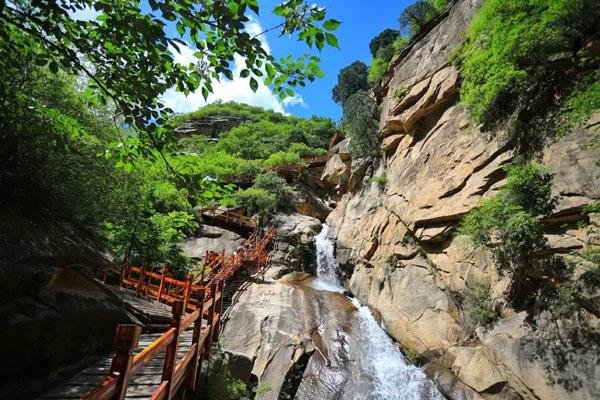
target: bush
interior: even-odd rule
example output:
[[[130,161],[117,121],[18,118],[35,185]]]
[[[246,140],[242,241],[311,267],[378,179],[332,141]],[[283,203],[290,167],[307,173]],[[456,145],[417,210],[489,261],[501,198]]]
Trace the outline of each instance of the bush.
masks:
[[[387,71],[389,63],[381,58],[374,58],[369,68],[368,77],[368,83],[374,84],[380,81],[383,77]]]
[[[377,106],[374,100],[365,92],[358,92],[348,99],[348,101],[344,104],[343,123],[348,133],[350,140],[349,149],[353,159],[362,158],[371,158],[377,155],[379,146],[378,137],[378,122],[375,118],[377,114]]]
[[[237,199],[238,205],[246,208],[250,214],[263,213],[272,213],[276,212],[277,206],[277,199],[276,195],[266,190],[253,187],[248,188],[248,189],[238,192]]]
[[[402,351],[403,354],[409,362],[410,363],[418,367],[420,367],[424,364],[425,360],[420,354],[413,350],[408,348],[403,348]]]
[[[516,304],[535,297],[534,287],[545,284],[539,277],[551,274],[562,274],[560,264],[557,259],[551,256],[537,215],[550,213],[556,203],[551,196],[551,177],[541,166],[528,163],[508,167],[507,185],[495,196],[485,200],[475,209],[468,213],[460,224],[457,233],[470,236],[476,243],[488,247],[493,253],[498,263],[499,271],[511,277],[511,289],[508,297]]]
[[[373,177],[371,180],[371,182],[376,184],[379,188],[384,188],[386,184],[387,180],[386,176],[385,174],[381,174],[383,175]]]
[[[291,207],[294,192],[291,186],[289,186],[284,178],[272,173],[267,173],[258,175],[253,186],[255,188],[264,190],[275,195],[277,202],[276,209],[282,211],[288,211]]]
[[[337,79],[337,83],[332,90],[332,99],[337,103],[344,105],[345,103],[351,96],[360,91],[365,91],[369,90],[370,86],[368,82],[368,68],[362,61],[356,61],[348,66],[340,70]]]
[[[590,77],[590,82],[585,82],[584,87],[579,90],[575,91],[565,103],[565,107],[567,111],[565,115],[568,122],[580,125],[586,122],[591,117],[593,113],[600,109],[600,70]]]
[[[272,154],[263,162],[263,165],[273,168],[283,165],[294,164],[298,164],[301,160],[300,156],[296,153],[289,151],[280,151]]]
[[[392,48],[395,54],[399,53],[408,43],[408,38],[404,36],[401,37],[393,42],[392,44]]]
[[[470,321],[477,326],[482,326],[490,324],[499,319],[499,312],[496,310],[490,297],[489,288],[487,285],[479,284],[475,284],[466,288],[463,303],[463,310],[467,315]]]
[[[528,162],[530,163],[515,164],[504,169],[507,171],[507,180],[504,192],[510,197],[509,200],[520,206],[526,211],[534,215],[547,215],[551,213],[556,205],[557,199],[552,196],[552,185],[553,175],[544,167],[536,163]]]

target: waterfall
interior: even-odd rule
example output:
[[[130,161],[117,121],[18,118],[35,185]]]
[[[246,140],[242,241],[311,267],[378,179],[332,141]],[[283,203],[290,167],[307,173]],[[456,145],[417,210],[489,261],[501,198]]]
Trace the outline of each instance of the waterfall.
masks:
[[[341,398],[346,399],[383,400],[440,400],[444,398],[435,386],[420,369],[408,363],[396,345],[374,318],[369,309],[353,299],[353,303],[357,309],[354,325],[349,341],[352,345],[348,349],[344,349],[348,354],[346,359],[351,360],[355,365],[345,365],[348,369],[354,371],[352,375],[361,377],[361,383],[352,383],[352,378],[346,383],[348,388],[352,388],[353,393],[346,392]],[[344,290],[341,284],[339,265],[335,257],[333,240],[329,236],[329,227],[324,223],[322,230],[315,238],[315,243],[317,254],[317,276],[313,284],[314,289],[340,293]]]
[[[316,257],[317,265],[316,278],[313,283],[313,287],[318,290],[322,290],[336,292],[344,292],[341,282],[339,265],[335,256],[334,242],[329,236],[329,228],[327,224],[323,224],[321,232],[314,238],[316,250]]]

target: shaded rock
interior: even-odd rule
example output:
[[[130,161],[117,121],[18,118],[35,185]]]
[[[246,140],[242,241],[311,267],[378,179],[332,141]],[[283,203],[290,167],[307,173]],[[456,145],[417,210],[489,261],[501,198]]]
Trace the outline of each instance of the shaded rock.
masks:
[[[212,139],[217,139],[221,134],[226,132],[244,122],[246,120],[242,117],[227,115],[214,115],[201,118],[191,118],[183,122],[174,129],[175,135],[180,137],[200,134]]]
[[[350,163],[344,161],[339,154],[335,154],[331,157],[330,157],[321,176],[321,180],[328,184],[332,188],[338,187],[338,185],[342,186],[349,180],[350,172]]]
[[[318,219],[300,214],[294,213],[292,214],[280,214],[276,215],[273,221],[277,229],[277,239],[275,247],[270,256],[271,261],[269,269],[265,277],[268,280],[278,279],[285,274],[296,271],[305,271],[310,273],[314,273],[316,266],[315,261],[316,253],[314,245],[314,237],[321,229],[322,224]]]
[[[120,300],[90,276],[113,262],[112,256],[91,239],[64,222],[51,219],[34,220],[21,215],[15,210],[3,208],[0,212],[0,331],[0,339],[4,344],[0,350],[0,398],[12,398],[27,399],[46,391],[56,382],[92,362],[95,356],[104,355],[111,350],[117,324],[130,322],[129,317]]]
[[[452,365],[452,370],[456,375],[460,379],[465,383],[477,391],[482,392],[493,386],[506,381],[492,362],[487,358],[483,350],[479,347],[456,347],[449,350],[450,355],[454,357],[454,361]]]
[[[200,259],[204,257],[207,250],[219,252],[224,250],[226,254],[231,254],[237,250],[244,240],[242,236],[235,232],[215,226],[203,225],[202,230],[202,236],[193,238],[189,238],[185,240],[185,246],[184,251],[187,256]]]
[[[308,186],[301,184],[297,184],[294,189],[293,205],[296,212],[308,216],[324,221],[332,210],[327,203],[314,191]]]

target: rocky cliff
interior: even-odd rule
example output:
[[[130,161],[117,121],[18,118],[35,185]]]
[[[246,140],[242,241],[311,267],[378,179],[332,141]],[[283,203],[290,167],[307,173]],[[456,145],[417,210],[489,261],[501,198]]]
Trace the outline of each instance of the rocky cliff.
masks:
[[[83,233],[64,222],[38,216],[24,216],[13,208],[0,207],[0,340],[2,344],[0,374],[3,378],[0,384],[0,399],[28,399],[48,389],[58,380],[90,363],[96,357],[111,352],[115,329],[118,323],[128,323],[130,319],[120,300],[100,283],[91,278],[97,269],[110,265],[113,261],[111,256]]]
[[[561,340],[548,333],[552,328],[543,318],[534,326],[526,320],[526,312],[517,312],[504,305],[501,320],[492,325],[475,329],[466,322],[461,302],[468,283],[490,284],[493,300],[501,304],[508,280],[499,274],[491,253],[473,246],[465,237],[453,235],[458,222],[484,198],[491,196],[504,184],[505,174],[503,167],[515,159],[515,150],[501,132],[488,133],[472,123],[459,102],[460,72],[449,62],[450,54],[460,45],[465,29],[482,0],[463,0],[455,3],[435,27],[392,61],[386,77],[374,91],[380,110],[381,157],[349,178],[351,192],[345,193],[327,220],[334,230],[338,246],[338,257],[347,265],[349,290],[379,315],[389,334],[404,345],[429,359],[428,369],[450,396],[458,384],[465,385],[460,398],[485,399],[600,399],[600,353],[596,343]],[[597,117],[587,124],[547,143],[537,156],[537,161],[546,165],[554,174],[554,190],[559,202],[554,213],[543,222],[552,250],[560,254],[589,249],[600,244],[597,229],[580,227],[576,222],[585,219],[581,208],[600,199],[600,186],[597,149],[587,146],[600,122]],[[337,186],[341,176],[350,170],[337,155],[325,166],[326,178]],[[373,176],[385,176],[385,184],[373,182]],[[599,319],[591,317],[590,323],[597,328]]]

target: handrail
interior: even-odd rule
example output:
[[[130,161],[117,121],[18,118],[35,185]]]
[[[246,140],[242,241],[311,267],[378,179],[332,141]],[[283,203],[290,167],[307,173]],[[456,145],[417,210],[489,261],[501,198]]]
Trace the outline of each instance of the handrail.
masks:
[[[207,319],[207,325],[202,326],[204,312],[199,309],[183,318],[183,301],[177,300],[172,307],[173,318],[171,328],[133,357],[133,352],[139,342],[141,327],[134,325],[119,325],[115,339],[115,355],[112,360],[110,373],[101,383],[81,397],[85,400],[125,400],[129,379],[165,350],[165,359],[163,363],[162,381],[153,393],[150,399],[174,399],[181,389],[184,375],[190,377],[187,389],[196,392],[196,376],[199,363],[208,347],[207,340],[214,337],[211,333],[215,326],[215,322]],[[194,323],[194,332],[191,345],[180,360],[176,359],[178,344],[182,333]]]
[[[267,261],[267,248],[276,236],[275,227],[271,227],[261,236],[255,231],[244,243],[245,247],[235,254],[226,257],[224,252],[217,253],[207,266],[211,268],[211,277],[205,277],[203,272],[201,281],[197,284],[197,277],[190,273],[185,281],[168,276],[166,266],[160,273],[148,270],[145,264],[138,267],[125,264],[120,279],[120,286],[135,288],[137,294],[149,297],[172,306],[172,327],[134,356],[134,351],[138,345],[142,327],[134,325],[119,325],[115,339],[115,353],[108,376],[98,385],[81,397],[86,400],[121,400],[125,398],[129,380],[160,353],[165,352],[161,381],[149,399],[174,399],[183,388],[195,393],[197,389],[197,375],[198,367],[204,357],[210,357],[211,344],[217,340],[221,321],[223,298],[223,288],[226,280],[242,267],[252,265],[265,266]],[[193,325],[194,330],[191,345],[181,359],[177,360],[177,350],[182,333]],[[190,314],[184,315],[190,309]]]

